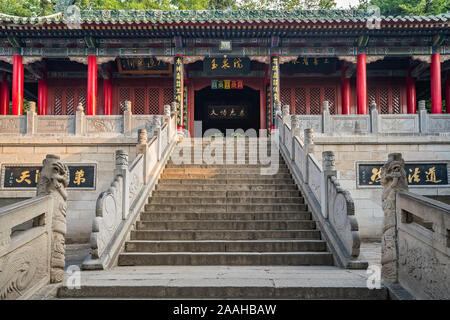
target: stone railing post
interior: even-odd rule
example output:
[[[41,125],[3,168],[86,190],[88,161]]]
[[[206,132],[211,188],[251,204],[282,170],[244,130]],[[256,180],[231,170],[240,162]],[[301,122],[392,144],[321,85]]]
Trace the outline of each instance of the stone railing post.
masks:
[[[322,133],[331,133],[331,120],[329,108],[329,102],[327,101],[323,101],[322,108]]]
[[[304,130],[304,141],[305,151],[308,153],[312,153],[314,150],[314,141],[313,143],[314,130],[311,128],[309,128]]]
[[[418,104],[419,124],[421,133],[425,133],[428,132],[428,127],[429,129],[428,122],[428,116],[425,103],[425,100],[420,100],[418,103]]]
[[[280,123],[278,123],[278,115],[281,114],[281,102],[279,100],[275,100],[274,103],[274,113],[273,117],[275,128],[278,128],[276,129],[281,130],[280,127]]]
[[[381,269],[382,280],[387,283],[394,283],[398,282],[398,242],[396,228],[397,228],[396,205],[396,193],[401,190],[408,190],[408,186],[404,160],[401,153],[392,153],[388,155],[388,160],[381,169],[381,178],[380,182],[383,188],[382,197],[382,206],[384,214],[382,229],[382,242],[381,261],[382,271]]]
[[[29,109],[26,116],[26,123],[27,121],[26,128],[26,134],[29,135],[34,135],[36,132],[36,103],[32,101],[30,101],[29,104]]]
[[[53,197],[52,227],[50,261],[50,283],[58,283],[63,281],[65,262],[65,249],[66,221],[67,204],[68,194],[66,189],[70,181],[69,170],[67,166],[60,161],[60,157],[56,155],[48,154],[43,161],[43,166],[38,179],[36,196],[42,196],[49,195]]]
[[[125,104],[125,109],[123,113],[123,133],[126,135],[131,135],[132,131],[132,116],[131,105],[131,101],[126,101]]]
[[[379,119],[378,110],[375,101],[372,101],[369,106],[370,110],[371,131],[372,134],[378,134],[379,132]]]
[[[292,136],[295,137],[295,136],[299,137],[301,136],[301,132],[299,115],[291,115],[291,124]]]
[[[153,120],[152,131],[153,136],[157,137],[157,150],[158,162],[161,158],[161,157],[163,149],[161,143],[161,124],[160,119],[159,117],[155,117]]]
[[[290,106],[288,105],[284,105],[282,108],[282,114],[283,122],[288,122],[290,118],[289,116],[290,114]]]
[[[329,179],[331,176],[337,177],[337,173],[335,165],[335,155],[333,151],[323,151],[322,154],[322,165],[324,178],[324,182],[322,190],[322,198],[324,199],[324,203],[322,206],[322,210],[326,219],[328,219],[330,214],[328,205],[329,203],[328,187]]]
[[[85,116],[84,109],[82,103],[78,103],[80,104],[77,106],[75,118],[75,134],[78,135],[84,135],[85,133]]]
[[[136,153],[138,154],[142,154],[144,155],[143,174],[143,178],[144,184],[147,184],[148,177],[147,176],[148,169],[147,158],[148,160],[147,148],[148,134],[146,129],[139,129],[138,132],[138,143],[136,146]]]
[[[114,176],[122,176],[123,180],[123,189],[121,190],[122,198],[122,219],[126,219],[129,213],[129,191],[130,179],[128,165],[129,167],[128,160],[128,153],[124,150],[116,150],[115,155],[115,165]]]
[[[171,108],[171,114],[176,114],[177,112],[177,104],[174,100],[174,102],[172,102],[170,106]]]

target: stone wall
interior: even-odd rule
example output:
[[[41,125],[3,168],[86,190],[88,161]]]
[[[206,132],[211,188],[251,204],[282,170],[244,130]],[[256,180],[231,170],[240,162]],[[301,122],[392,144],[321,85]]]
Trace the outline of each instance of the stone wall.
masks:
[[[381,207],[381,201],[382,187],[365,187],[357,185],[357,162],[384,162],[390,152],[401,152],[406,162],[431,161],[450,161],[450,142],[448,136],[435,136],[407,135],[403,136],[373,135],[331,136],[319,135],[314,137],[314,156],[321,161],[321,155],[323,151],[334,151],[336,156],[335,163],[339,180],[343,188],[350,191],[355,202],[355,209],[362,239],[380,239],[383,214]],[[436,196],[450,195],[450,187],[409,187],[412,192],[423,195]]]
[[[69,196],[67,218],[67,243],[83,243],[89,241],[92,225],[92,221],[95,215],[95,204],[100,191],[107,189],[111,181],[111,174],[115,167],[115,151],[121,149],[128,152],[130,161],[135,160],[137,138],[124,136],[112,138],[102,137],[67,137],[62,138],[42,137],[23,137],[0,137],[0,166],[7,164],[25,164],[40,165],[47,154],[56,154],[60,156],[62,161],[67,164],[76,163],[95,163],[97,166],[95,190],[84,190],[68,189]],[[36,195],[36,189],[32,188],[24,190],[10,190],[3,188],[3,181],[0,181],[0,198],[29,198]]]

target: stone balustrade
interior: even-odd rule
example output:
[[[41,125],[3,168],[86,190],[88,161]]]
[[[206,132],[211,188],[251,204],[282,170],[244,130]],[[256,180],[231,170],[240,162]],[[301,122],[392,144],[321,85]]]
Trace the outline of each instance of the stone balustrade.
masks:
[[[99,195],[96,206],[96,216],[93,222],[91,237],[91,253],[83,263],[83,269],[106,269],[112,267],[116,262],[117,257],[132,226],[135,222],[149,195],[155,186],[162,171],[178,138],[176,123],[176,114],[167,111],[161,124],[159,118],[155,118],[152,135],[150,139],[146,129],[139,129],[136,150],[137,156],[131,164],[128,163],[128,153],[123,150],[116,150],[116,166],[110,187]]]
[[[35,103],[30,101],[30,109],[26,115],[22,116],[0,116],[0,136],[20,135],[33,136],[41,136],[56,135],[60,137],[67,136],[115,136],[119,135],[136,136],[139,129],[145,128],[149,132],[153,131],[151,127],[157,117],[161,122],[163,115],[133,115],[131,111],[131,102],[127,101],[125,110],[122,115],[101,115],[89,116],[85,115],[84,109],[80,104],[77,108],[75,115],[37,115],[35,109]]]
[[[355,114],[349,115],[330,115],[328,108],[328,101],[324,101],[323,112],[321,115],[295,115],[293,118],[299,123],[298,127],[301,131],[307,128],[313,128],[317,134],[332,135],[374,134],[396,134],[400,135],[417,134],[425,135],[430,134],[434,135],[444,133],[450,133],[450,114],[428,114],[426,110],[424,101],[419,101],[418,114],[379,114],[375,104],[370,104],[370,114],[366,115],[359,115]]]
[[[310,209],[322,233],[334,254],[336,264],[342,267],[360,269],[367,268],[368,264],[359,252],[360,242],[358,223],[355,216],[354,203],[349,191],[345,190],[341,187],[337,178],[337,172],[334,165],[334,153],[330,151],[323,152],[322,164],[313,156],[314,146],[314,129],[310,128],[305,129],[303,137],[299,137],[300,123],[296,118],[291,122],[285,108],[283,113],[276,116],[276,128],[279,132],[280,150],[293,175],[296,182],[309,204]]]

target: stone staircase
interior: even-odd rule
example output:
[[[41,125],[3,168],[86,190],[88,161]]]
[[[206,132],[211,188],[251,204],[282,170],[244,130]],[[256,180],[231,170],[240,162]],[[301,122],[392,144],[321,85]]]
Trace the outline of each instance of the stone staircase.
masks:
[[[92,271],[81,271],[81,288],[74,290],[65,285],[58,289],[58,298],[77,298],[220,299],[388,299],[387,288],[367,289],[367,271],[342,269],[334,266],[333,257],[321,235],[303,198],[292,178],[285,162],[278,153],[275,158],[280,170],[274,175],[260,175],[260,164],[250,164],[256,157],[256,152],[249,152],[248,141],[243,149],[245,164],[176,164],[172,156],[165,168],[157,185],[129,236],[118,258],[118,266],[110,270]],[[193,140],[189,139],[179,143],[177,147],[192,147]],[[209,145],[208,140],[198,149],[202,149]],[[236,139],[230,148],[236,151]],[[191,150],[192,159],[197,151]],[[222,150],[230,150],[229,145]]]
[[[279,164],[278,174],[272,175],[260,175],[261,165],[237,164],[210,165],[200,164],[175,164],[171,159],[165,169],[155,191],[146,204],[145,209],[126,243],[124,252],[119,255],[118,266],[186,265],[333,265],[333,258],[316,227],[315,223],[282,158],[278,156],[276,160]],[[258,155],[249,152],[247,143],[242,151],[247,163]]]

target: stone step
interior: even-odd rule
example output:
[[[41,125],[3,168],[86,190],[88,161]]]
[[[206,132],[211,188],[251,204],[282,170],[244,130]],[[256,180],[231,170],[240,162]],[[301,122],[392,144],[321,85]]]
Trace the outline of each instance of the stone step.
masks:
[[[185,163],[175,164],[169,160],[165,168],[189,169],[193,168],[212,169],[255,169],[259,170],[262,168],[268,168],[271,166],[267,165],[257,164],[239,164],[235,163],[227,164],[228,163],[220,164],[204,164],[206,163],[198,164],[194,163],[190,164],[183,164]],[[287,168],[287,164],[280,162],[278,165],[280,170],[281,169]]]
[[[211,231],[205,230],[185,230],[155,231],[148,231],[135,230],[131,231],[130,240],[253,240],[276,239],[307,239],[320,240],[321,236],[319,230],[269,230],[248,230],[244,231],[238,230],[215,230]]]
[[[170,252],[162,253],[140,253],[142,252],[128,253],[127,252],[119,254],[118,263],[119,266],[128,266],[173,265],[250,265],[254,266],[259,265],[268,265],[266,266],[281,265],[290,266],[295,265],[299,266],[322,265],[333,265],[333,259],[331,253],[325,252],[268,252],[241,252],[237,253],[231,252],[180,252],[174,253]]]
[[[169,191],[184,191],[188,190],[193,191],[251,191],[298,191],[298,187],[294,183],[288,184],[265,184],[267,185],[259,184],[197,184],[189,185],[176,183],[178,184],[170,183],[166,182],[165,184],[160,183],[156,185],[156,190]]]
[[[257,174],[259,175],[261,171],[260,168],[184,168],[170,167],[165,169],[163,173],[166,174],[170,173],[171,174]],[[287,166],[282,168],[278,168],[278,173],[289,173]]]
[[[247,231],[256,230],[314,230],[316,226],[314,221],[302,220],[287,221],[277,220],[242,220],[238,221],[226,220],[195,220],[173,221],[158,221],[142,220],[136,222],[136,230],[140,231],[147,230],[151,231],[164,230],[200,230],[198,231],[207,230],[211,231],[214,230],[243,230]]]
[[[256,184],[262,185],[261,184],[271,185],[276,184],[280,184],[284,185],[289,184],[294,184],[293,180],[292,178],[280,179],[275,178],[271,180],[270,176],[260,176],[262,177],[243,179],[195,179],[191,178],[187,179],[172,179],[166,178],[159,181],[159,184],[181,184],[185,185],[206,184],[217,184],[215,185],[224,184],[237,184],[241,185]]]
[[[304,202],[303,197],[225,197],[187,197],[175,196],[171,197],[167,196],[153,196],[148,199],[148,204],[171,204],[175,203],[184,204],[248,204],[265,204],[288,203],[303,204]]]
[[[125,252],[297,252],[326,251],[327,247],[325,241],[321,240],[259,240],[247,241],[243,240],[229,241],[205,240],[207,241],[129,241],[125,243]]]
[[[137,299],[275,299],[383,299],[388,299],[388,290],[383,286],[379,289],[369,289],[366,284],[368,275],[365,270],[353,270],[343,269],[333,266],[172,266],[165,266],[163,270],[158,266],[140,266],[136,267],[117,267],[110,270],[94,271],[82,271],[80,288],[75,290],[69,286],[73,282],[65,281],[58,291],[58,298],[63,299],[83,298],[116,299],[132,298]],[[69,280],[72,274],[66,273],[65,278]]]
[[[224,174],[210,173],[168,173],[164,172],[161,176],[161,179],[198,179],[219,180],[223,180],[246,179],[267,179],[268,175],[261,175],[260,172],[256,173],[251,173],[247,174],[243,173],[228,173]],[[288,173],[277,173],[269,176],[274,179],[291,179],[291,175]]]
[[[145,211],[172,212],[176,212],[180,211],[187,212],[270,212],[293,211],[304,211],[308,210],[306,204],[225,204],[227,205],[219,204],[210,204],[192,205],[186,204],[175,203],[171,204],[145,204]]]
[[[165,191],[161,190],[157,190],[152,193],[152,198],[165,197],[238,197],[247,198],[254,197],[258,198],[260,197],[275,198],[273,197],[281,198],[298,197],[301,195],[300,191],[193,191],[167,190]]]
[[[246,213],[240,212],[225,212],[225,213],[209,212],[142,212],[140,216],[142,220],[158,221],[177,220],[210,220],[214,219],[221,220],[233,220],[237,221],[244,220],[275,220],[279,219],[286,220],[311,220],[311,213],[305,211],[303,212],[247,212]]]

